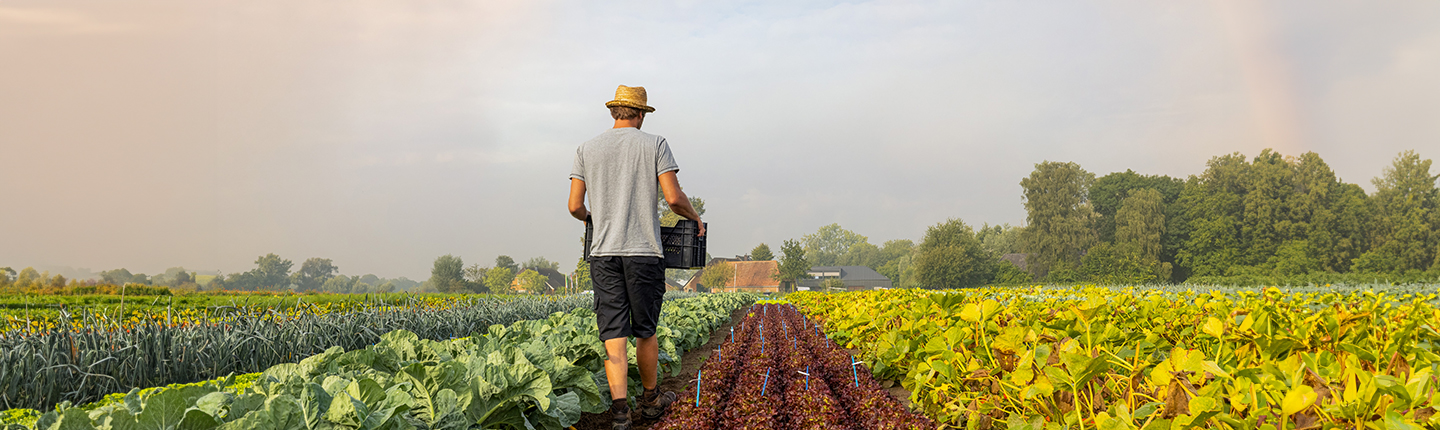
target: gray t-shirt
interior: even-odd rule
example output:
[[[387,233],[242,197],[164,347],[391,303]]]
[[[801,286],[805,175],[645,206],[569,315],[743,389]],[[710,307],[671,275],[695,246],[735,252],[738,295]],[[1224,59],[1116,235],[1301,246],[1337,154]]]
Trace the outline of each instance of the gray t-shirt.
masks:
[[[570,177],[585,181],[591,208],[593,228],[591,256],[663,256],[660,244],[660,227],[657,203],[660,195],[658,175],[679,169],[664,137],[646,133],[634,128],[619,128],[607,131],[581,145],[577,151]]]

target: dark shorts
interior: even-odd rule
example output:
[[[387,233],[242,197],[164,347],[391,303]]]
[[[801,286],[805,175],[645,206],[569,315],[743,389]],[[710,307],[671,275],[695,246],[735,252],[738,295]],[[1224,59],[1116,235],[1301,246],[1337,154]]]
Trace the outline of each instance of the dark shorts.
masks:
[[[640,256],[593,256],[590,262],[590,270],[595,296],[595,305],[601,341],[628,337],[647,338],[655,335],[666,288],[663,263],[660,257]]]

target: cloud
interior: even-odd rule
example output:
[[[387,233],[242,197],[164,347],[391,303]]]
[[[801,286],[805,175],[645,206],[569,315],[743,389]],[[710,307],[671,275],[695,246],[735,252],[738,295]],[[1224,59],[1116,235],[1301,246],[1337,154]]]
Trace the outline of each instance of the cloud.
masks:
[[[117,22],[107,22],[95,19],[87,15],[67,10],[8,7],[0,6],[0,24],[22,32],[32,32],[46,34],[78,34],[82,35],[116,33],[132,31],[137,28],[129,23]]]
[[[452,253],[483,264],[499,254],[574,262],[580,226],[561,209],[575,146],[611,126],[603,105],[619,84],[646,86],[657,110],[644,129],[670,139],[687,193],[707,199],[712,255],[744,253],[761,241],[773,246],[835,222],[879,242],[898,238],[919,239],[926,227],[953,217],[980,223],[1024,223],[1018,182],[1040,161],[1073,161],[1098,174],[1126,170],[1180,176],[1200,173],[1210,156],[1279,146],[1286,154],[1315,149],[1348,181],[1365,184],[1401,149],[1430,149],[1440,137],[1440,88],[1431,77],[1440,74],[1440,5],[1355,5],[1339,2],[1216,3],[1207,1],[1083,3],[888,1],[767,2],[285,2],[6,3],[0,19],[0,140],[10,161],[0,172],[0,192],[14,202],[0,213],[0,226],[15,226],[0,254],[5,265],[66,265],[156,272],[179,264],[193,269],[247,270],[257,254],[333,258],[346,273],[424,278],[433,257]]]

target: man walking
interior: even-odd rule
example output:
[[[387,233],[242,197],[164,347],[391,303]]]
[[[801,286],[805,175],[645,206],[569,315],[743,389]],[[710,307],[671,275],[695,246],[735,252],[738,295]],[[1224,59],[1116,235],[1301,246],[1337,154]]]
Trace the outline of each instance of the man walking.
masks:
[[[577,151],[571,175],[571,187],[568,208],[574,218],[593,224],[590,265],[600,337],[607,354],[604,368],[612,399],[613,429],[629,430],[631,424],[630,409],[627,399],[628,363],[627,343],[630,336],[636,337],[637,359],[643,390],[638,400],[641,416],[647,420],[658,419],[677,398],[673,392],[658,393],[658,340],[655,335],[665,291],[663,255],[660,245],[660,224],[655,205],[661,191],[672,212],[699,223],[699,236],[705,235],[704,223],[680,188],[677,177],[679,169],[664,138],[639,131],[646,114],[655,110],[647,104],[647,95],[643,87],[628,87],[620,85],[613,100],[607,103],[615,127],[581,145]],[[588,190],[593,213],[584,204]]]

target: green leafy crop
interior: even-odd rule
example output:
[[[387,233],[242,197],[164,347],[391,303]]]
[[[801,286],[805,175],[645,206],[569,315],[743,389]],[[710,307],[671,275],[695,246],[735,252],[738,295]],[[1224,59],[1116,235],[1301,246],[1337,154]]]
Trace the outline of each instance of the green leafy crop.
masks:
[[[1434,293],[1395,295],[1367,291],[1292,293],[1277,290],[1196,293],[1139,289],[1121,290],[1076,287],[1067,289],[1004,288],[946,291],[895,290],[829,295],[799,292],[787,298],[821,320],[832,338],[858,349],[878,377],[898,380],[912,392],[912,400],[934,419],[952,427],[1030,429],[1222,428],[1227,429],[1378,428],[1439,427],[1437,381],[1440,311],[1432,304]]]
[[[155,390],[134,389],[120,398],[75,408],[67,402],[39,417],[33,428],[41,429],[417,429],[563,429],[577,422],[583,412],[601,412],[608,407],[608,398],[595,381],[604,353],[598,338],[595,316],[589,309],[579,308],[567,313],[555,313],[544,319],[490,326],[482,335],[448,340],[428,340],[404,329],[385,333],[376,344],[349,352],[337,346],[297,362],[270,366],[247,385],[232,378]],[[728,319],[730,311],[753,302],[752,295],[721,294],[670,301],[663,307],[661,328],[662,370],[678,373],[680,352],[699,345],[698,332],[708,333]]]

